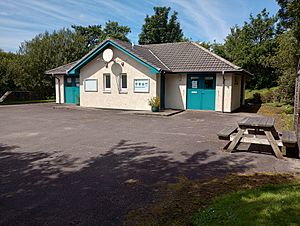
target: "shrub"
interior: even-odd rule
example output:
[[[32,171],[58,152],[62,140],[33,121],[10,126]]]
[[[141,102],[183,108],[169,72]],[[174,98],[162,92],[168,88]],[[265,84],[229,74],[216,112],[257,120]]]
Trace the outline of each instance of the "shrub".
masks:
[[[262,103],[262,101],[261,94],[257,92],[253,94],[253,102],[256,103]]]
[[[151,107],[154,107],[159,108],[160,104],[160,100],[159,97],[153,97],[149,99],[148,102]]]

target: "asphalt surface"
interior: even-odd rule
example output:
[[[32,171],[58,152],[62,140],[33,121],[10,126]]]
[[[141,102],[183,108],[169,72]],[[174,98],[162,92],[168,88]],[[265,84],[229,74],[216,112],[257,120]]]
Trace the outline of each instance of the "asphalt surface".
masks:
[[[244,151],[248,148],[241,145],[240,150],[234,153],[226,153],[221,150],[226,142],[217,140],[216,132],[226,125],[232,125],[247,114],[242,113],[228,114],[195,111],[185,112],[169,117],[135,115],[127,112],[112,110],[94,110],[90,109],[82,110],[54,108],[54,104],[34,104],[30,105],[0,106],[0,225],[121,225],[124,217],[131,210],[142,207],[154,201],[162,182],[174,182],[178,176],[185,176],[192,179],[205,179],[223,176],[232,172],[292,172],[299,171],[300,165],[299,160],[293,159],[277,160],[267,148],[259,149],[265,153],[257,153],[258,150]]]

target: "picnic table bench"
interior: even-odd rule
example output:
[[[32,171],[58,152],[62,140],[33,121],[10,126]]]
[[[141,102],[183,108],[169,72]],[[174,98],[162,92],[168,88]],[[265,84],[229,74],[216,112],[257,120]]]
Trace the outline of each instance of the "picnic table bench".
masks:
[[[227,127],[218,132],[218,138],[224,140],[228,140],[231,142],[227,145],[226,152],[232,152],[240,142],[256,144],[270,145],[274,153],[277,158],[282,159],[283,157],[282,153],[279,148],[280,147],[297,145],[297,138],[295,133],[291,132],[284,132],[281,138],[275,128],[275,119],[268,117],[247,117],[239,121],[238,126]]]

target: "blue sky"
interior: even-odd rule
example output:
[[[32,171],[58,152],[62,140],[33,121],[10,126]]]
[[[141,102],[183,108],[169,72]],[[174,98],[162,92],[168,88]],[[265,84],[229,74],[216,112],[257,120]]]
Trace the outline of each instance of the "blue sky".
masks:
[[[229,32],[230,28],[236,24],[242,25],[244,21],[248,20],[250,13],[255,15],[265,8],[273,15],[277,12],[278,6],[275,0],[169,0],[165,1],[159,0],[74,0],[0,0],[0,48],[6,51],[16,51],[22,41],[31,39],[36,35],[45,31],[51,31],[59,29],[63,27],[69,27],[73,24],[82,25],[104,24],[107,20],[117,21],[122,25],[126,25],[130,27],[132,31],[129,36],[130,40],[136,44],[138,41],[138,34],[140,33],[146,14],[153,14],[153,6],[169,6],[178,12],[178,17],[184,32],[185,36],[191,38],[196,41],[213,41],[222,42]]]

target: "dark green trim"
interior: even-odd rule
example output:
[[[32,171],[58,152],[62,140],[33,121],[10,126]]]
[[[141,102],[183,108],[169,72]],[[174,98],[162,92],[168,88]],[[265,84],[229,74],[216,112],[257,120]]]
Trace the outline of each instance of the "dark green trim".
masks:
[[[163,109],[165,108],[165,74],[163,73],[161,73],[160,82],[160,108]]]
[[[159,70],[156,68],[143,61],[122,47],[109,40],[107,41],[97,48],[90,54],[76,65],[69,71],[68,70],[68,75],[79,75],[80,69],[87,64],[92,60],[106,47],[110,45],[118,49],[134,59],[151,70],[149,71],[154,74],[159,73]]]

